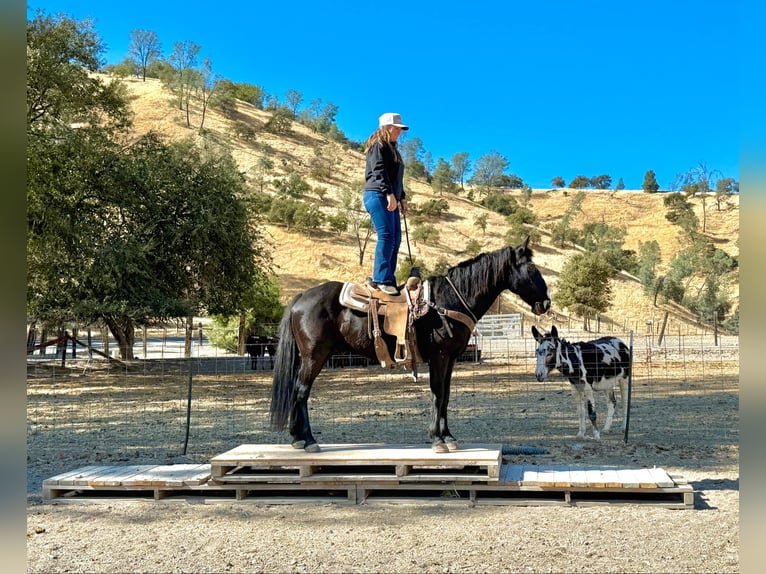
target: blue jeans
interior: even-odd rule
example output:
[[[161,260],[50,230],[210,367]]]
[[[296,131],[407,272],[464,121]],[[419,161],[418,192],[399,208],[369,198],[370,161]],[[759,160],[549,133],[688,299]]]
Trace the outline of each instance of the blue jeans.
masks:
[[[385,195],[376,191],[365,190],[363,197],[364,205],[370,216],[377,235],[373,272],[373,280],[378,283],[396,286],[395,274],[399,249],[401,241],[401,230],[399,209],[389,212],[387,208],[387,199]]]

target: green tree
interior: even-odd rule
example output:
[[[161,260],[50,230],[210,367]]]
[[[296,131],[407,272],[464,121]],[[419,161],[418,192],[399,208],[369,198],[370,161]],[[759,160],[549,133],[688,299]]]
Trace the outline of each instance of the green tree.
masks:
[[[171,90],[178,98],[178,110],[185,110],[187,127],[191,127],[190,116],[190,103],[195,87],[198,83],[199,74],[195,68],[197,64],[197,60],[201,47],[192,41],[174,42],[173,50],[169,57],[169,62],[173,68],[173,75],[168,85]]]
[[[252,287],[248,292],[244,303],[245,309],[238,315],[212,315],[214,329],[208,331],[208,336],[211,342],[217,347],[232,353],[242,353],[244,344],[244,334],[262,331],[262,326],[276,324],[280,321],[284,307],[280,301],[280,291],[276,277],[257,273]]]
[[[601,175],[592,177],[590,181],[593,188],[605,190],[610,188],[612,183],[612,178],[608,175]]]
[[[505,245],[515,246],[523,242],[528,235],[532,243],[538,243],[541,238],[541,234],[536,228],[539,222],[537,218],[529,208],[525,207],[521,207],[505,218],[509,226],[504,238]]]
[[[258,258],[256,230],[250,226],[248,210],[243,200],[245,183],[231,156],[202,152],[189,143],[166,144],[150,133],[126,149],[86,132],[76,132],[66,139],[58,139],[55,146],[36,148],[29,165],[28,257],[29,311],[34,316],[62,320],[105,321],[117,341],[123,358],[132,359],[134,326],[156,318],[189,317],[204,310],[214,313],[232,313],[241,306],[243,294],[252,280]],[[50,217],[51,209],[58,211],[55,220]]]
[[[591,180],[587,177],[583,175],[578,175],[570,182],[569,187],[573,189],[583,189],[591,186]]]
[[[460,189],[464,192],[464,179],[471,167],[471,163],[468,152],[460,152],[455,154],[454,154],[451,160],[454,176],[460,182]]]
[[[298,108],[303,101],[303,94],[296,90],[288,89],[285,95],[288,109],[290,110],[294,118],[298,118]]]
[[[431,180],[431,184],[434,191],[440,195],[444,192],[453,193],[457,192],[457,187],[454,181],[454,173],[449,164],[443,158],[439,158]]]
[[[410,138],[407,137],[398,139],[398,147],[405,165],[405,177],[428,179],[429,175],[425,165],[425,157],[426,151],[420,138],[416,137]]]
[[[642,186],[643,191],[649,193],[656,193],[659,189],[659,185],[657,182],[655,172],[652,170],[648,170],[645,174]]]
[[[419,241],[427,245],[434,245],[438,244],[439,236],[440,235],[438,230],[433,224],[424,223],[417,226],[412,233],[412,238],[414,245]]]
[[[656,240],[651,240],[646,242],[639,242],[637,275],[646,293],[651,295],[655,288],[657,280],[657,270],[658,266],[661,262],[661,250],[659,244]]]
[[[488,194],[481,202],[486,208],[505,216],[511,215],[515,210],[519,208],[518,202],[511,196],[506,193],[500,192]]]
[[[739,184],[734,178],[721,178],[716,183],[715,199],[718,211],[720,211],[722,203],[725,203],[730,194],[739,193]]]
[[[318,230],[325,221],[325,217],[321,210],[315,205],[299,202],[294,215],[294,219],[295,229],[309,236],[311,236],[314,231]]]
[[[136,29],[131,31],[128,52],[129,57],[135,64],[140,71],[144,82],[146,79],[148,66],[161,56],[161,44],[157,36],[155,31]]]
[[[119,82],[105,82],[90,73],[99,70],[102,61],[101,56],[105,49],[103,42],[96,32],[92,20],[77,21],[65,16],[49,16],[39,10],[35,17],[27,23],[26,96],[28,137],[52,137],[55,132],[67,132],[72,125],[97,127],[101,129],[119,130],[129,126],[131,115],[124,86]]]
[[[526,184],[524,184],[521,189],[522,207],[528,208],[530,202],[533,195],[533,191],[531,187]]]
[[[625,189],[625,185],[622,177],[618,180],[618,182],[615,187],[615,191],[621,191]]]
[[[212,71],[212,65],[209,58],[205,58],[199,71],[197,91],[199,100],[202,110],[201,119],[199,129],[201,134],[203,129],[208,107],[215,94],[218,84],[220,80],[220,76]]]
[[[685,195],[679,192],[671,192],[666,195],[663,200],[663,205],[669,209],[665,216],[667,220],[679,226],[685,232],[687,240],[692,243],[696,240],[698,235],[699,221],[693,210],[693,207]]]
[[[292,129],[291,125],[292,123],[290,111],[284,108],[279,108],[274,111],[269,119],[264,126],[264,128],[267,132],[284,135],[291,133]]]
[[[274,179],[273,184],[279,195],[294,198],[301,198],[310,190],[310,186],[297,172],[293,172],[285,179]]]
[[[618,227],[610,226],[602,222],[592,222],[584,224],[582,232],[582,242],[585,249],[601,256],[617,271],[624,270],[631,272],[636,268],[637,264],[634,252],[622,248],[627,231],[625,227]]]
[[[359,255],[358,262],[361,267],[364,263],[364,257],[367,246],[374,230],[369,215],[363,207],[361,196],[357,190],[364,186],[364,182],[358,182],[351,185],[345,186],[341,191],[341,205],[349,220],[349,224],[357,244],[358,254]]]
[[[559,176],[557,176],[553,178],[551,182],[553,187],[558,188],[560,188],[565,187],[566,183],[563,177]]]
[[[509,160],[496,151],[493,150],[478,159],[475,164],[472,177],[469,183],[478,187],[482,195],[488,195],[497,178],[509,167]]]
[[[443,199],[433,199],[425,202],[419,206],[418,213],[425,217],[437,218],[449,211],[449,203]]]
[[[589,322],[591,317],[596,314],[605,312],[610,306],[612,301],[612,289],[609,281],[614,275],[614,270],[612,266],[597,254],[589,253],[577,253],[568,260],[562,269],[557,285],[557,290],[553,297],[554,301],[560,306],[583,318],[583,330],[590,330]]]
[[[488,213],[481,213],[475,217],[474,221],[474,225],[481,230],[483,235],[486,234],[486,230],[488,222]]]
[[[579,232],[572,228],[572,218],[582,210],[582,204],[585,198],[585,192],[580,189],[575,196],[567,209],[560,219],[548,226],[551,234],[551,240],[560,247],[564,248],[567,243],[576,243],[579,238]]]

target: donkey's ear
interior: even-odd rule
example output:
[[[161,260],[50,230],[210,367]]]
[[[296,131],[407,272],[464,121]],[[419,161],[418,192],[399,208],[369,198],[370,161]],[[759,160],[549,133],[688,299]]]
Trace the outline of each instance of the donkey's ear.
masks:
[[[542,338],[542,336],[539,332],[534,325],[531,328],[531,330],[532,334],[535,340],[539,342]]]
[[[555,338],[558,338],[558,334],[557,329],[555,325],[554,324],[551,328],[550,335]]]

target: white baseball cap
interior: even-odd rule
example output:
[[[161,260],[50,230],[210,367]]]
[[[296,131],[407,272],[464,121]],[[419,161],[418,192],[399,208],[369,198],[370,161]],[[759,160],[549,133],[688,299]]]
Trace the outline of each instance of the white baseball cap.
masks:
[[[388,125],[392,125],[400,128],[403,130],[408,130],[409,128],[407,125],[403,124],[400,114],[391,112],[382,114],[379,118],[379,128]]]

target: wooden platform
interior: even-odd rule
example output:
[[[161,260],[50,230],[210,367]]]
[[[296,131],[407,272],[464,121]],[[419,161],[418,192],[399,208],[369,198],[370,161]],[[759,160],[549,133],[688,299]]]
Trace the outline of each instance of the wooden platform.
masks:
[[[284,445],[244,445],[212,458],[209,464],[87,466],[43,480],[43,493],[46,499],[69,500],[116,498],[202,499],[206,502],[244,500],[273,504],[303,502],[341,502],[354,504],[382,502],[424,503],[429,501],[483,505],[560,505],[575,506],[629,503],[688,509],[694,508],[694,490],[681,477],[668,474],[664,469],[502,464],[500,447],[493,445],[467,445],[461,450],[443,454],[433,453],[430,448],[406,445],[323,445],[319,453],[306,453]]]

